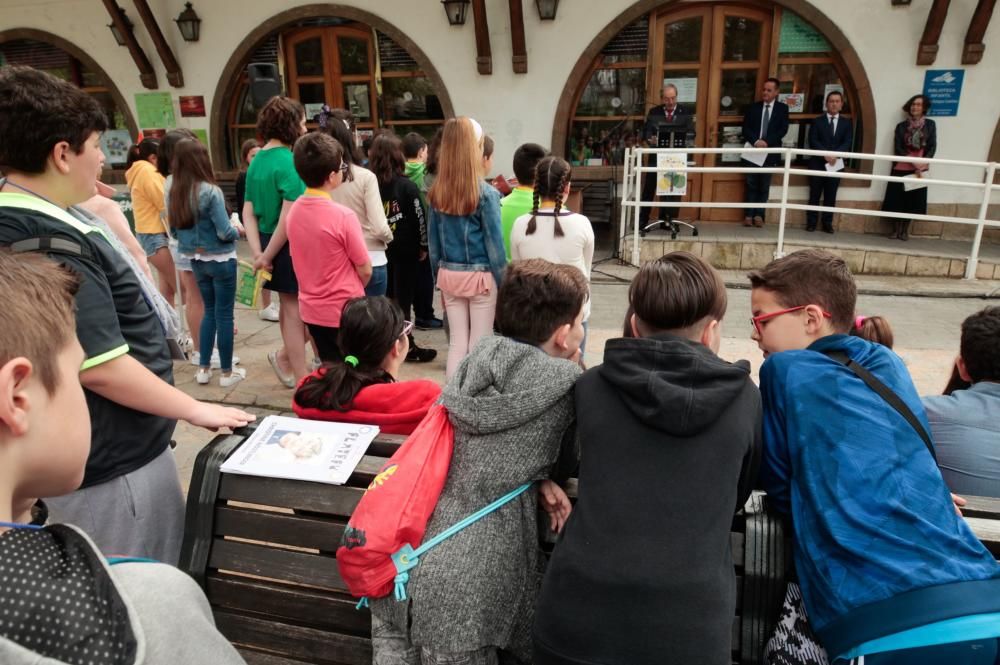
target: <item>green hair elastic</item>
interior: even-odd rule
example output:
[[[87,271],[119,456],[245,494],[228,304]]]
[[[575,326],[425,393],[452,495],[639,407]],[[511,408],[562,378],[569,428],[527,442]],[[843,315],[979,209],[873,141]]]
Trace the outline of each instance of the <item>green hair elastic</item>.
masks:
[[[359,362],[358,358],[352,355],[348,355],[344,357],[344,362],[356,368],[358,366]]]

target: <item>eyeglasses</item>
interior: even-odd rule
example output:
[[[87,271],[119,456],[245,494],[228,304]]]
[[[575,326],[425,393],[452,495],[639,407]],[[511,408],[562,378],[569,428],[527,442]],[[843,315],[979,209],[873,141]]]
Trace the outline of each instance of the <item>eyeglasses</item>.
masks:
[[[752,326],[758,335],[763,335],[763,328],[762,324],[772,319],[781,315],[802,310],[810,305],[804,305],[759,315],[750,319]],[[832,318],[832,314],[823,310],[820,311],[825,318]]]
[[[403,324],[403,328],[399,336],[399,337],[408,336],[412,333],[415,325],[413,321],[406,321],[404,320]]]
[[[342,161],[341,165],[338,171],[345,174],[347,173],[350,167],[350,163],[345,160],[346,161]]]

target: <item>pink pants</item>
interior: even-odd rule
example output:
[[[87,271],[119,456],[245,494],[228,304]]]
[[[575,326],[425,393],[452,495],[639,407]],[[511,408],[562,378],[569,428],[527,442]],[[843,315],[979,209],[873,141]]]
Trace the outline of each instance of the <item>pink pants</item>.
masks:
[[[481,337],[492,333],[497,299],[497,288],[490,273],[456,273],[442,269],[439,274],[439,285],[441,289],[443,302],[447,315],[450,335],[446,372],[447,380],[452,377],[460,364]],[[474,287],[470,282],[474,275],[478,284]],[[462,280],[461,284],[451,279]],[[458,287],[452,290],[449,286]]]

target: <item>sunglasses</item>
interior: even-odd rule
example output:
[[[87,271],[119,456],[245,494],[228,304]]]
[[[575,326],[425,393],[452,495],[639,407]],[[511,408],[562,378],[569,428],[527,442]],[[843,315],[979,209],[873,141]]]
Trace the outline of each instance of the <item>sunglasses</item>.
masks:
[[[763,335],[763,324],[776,317],[786,314],[803,310],[810,305],[804,305],[755,316],[750,319],[752,326],[758,335]],[[832,318],[832,314],[823,310],[820,311],[825,318]]]

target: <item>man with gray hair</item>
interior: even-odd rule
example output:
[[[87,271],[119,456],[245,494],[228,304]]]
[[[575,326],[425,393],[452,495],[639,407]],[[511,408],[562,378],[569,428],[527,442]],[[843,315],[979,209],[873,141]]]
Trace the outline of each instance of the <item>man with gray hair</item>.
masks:
[[[643,135],[648,147],[657,147],[659,130],[664,125],[676,125],[681,123],[687,128],[691,127],[692,117],[686,108],[678,104],[678,88],[673,83],[665,82],[661,94],[661,104],[650,109],[644,125]],[[656,172],[648,172],[644,174],[640,201],[647,202],[653,201],[656,190]],[[642,207],[640,211],[639,225],[643,235],[650,218],[652,207]],[[665,211],[672,217],[678,215],[678,208],[669,208]],[[655,160],[647,157],[646,166],[655,166]]]

